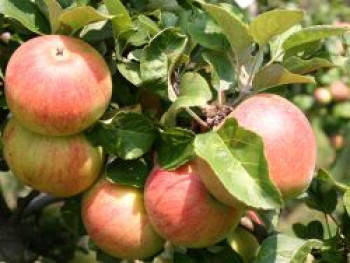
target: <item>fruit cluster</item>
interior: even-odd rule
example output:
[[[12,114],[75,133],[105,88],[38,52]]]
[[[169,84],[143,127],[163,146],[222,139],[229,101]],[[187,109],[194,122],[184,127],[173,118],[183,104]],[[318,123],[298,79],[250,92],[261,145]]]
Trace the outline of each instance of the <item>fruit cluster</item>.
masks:
[[[102,149],[91,146],[81,132],[88,127],[102,116],[110,101],[112,90],[111,76],[107,65],[101,55],[89,45],[80,40],[71,37],[52,35],[34,38],[20,46],[12,56],[6,69],[5,86],[6,99],[12,116],[5,129],[3,137],[4,143],[4,156],[11,170],[21,181],[37,190],[61,197],[73,196],[89,188],[99,175],[103,165]]]
[[[79,40],[64,36],[42,36],[26,42],[14,53],[7,67],[5,85],[8,104],[13,115],[4,132],[4,153],[10,168],[20,180],[38,190],[57,196],[68,197],[85,191],[94,183],[101,173],[103,165],[103,157],[101,149],[91,146],[81,132],[101,117],[109,103],[112,88],[110,72],[102,57],[91,47]],[[102,250],[118,258],[131,259],[141,259],[150,257],[161,250],[166,240],[177,246],[196,248],[211,246],[225,238],[232,231],[236,231],[237,239],[251,240],[250,235],[245,239],[243,230],[236,227],[247,208],[244,204],[244,200],[238,200],[225,188],[207,162],[199,157],[194,157],[191,161],[172,171],[165,170],[156,163],[149,175],[143,190],[112,183],[102,176],[94,186],[83,196],[81,216],[90,237]],[[241,126],[260,135],[263,141],[270,178],[286,200],[293,198],[306,189],[312,179],[315,166],[316,154],[315,139],[311,128],[303,113],[288,101],[276,95],[263,94],[253,96],[237,106],[228,118],[235,118]],[[241,249],[236,241],[231,239],[230,244],[237,250]],[[242,191],[249,193],[250,189],[248,184]],[[243,251],[248,257],[250,252]]]

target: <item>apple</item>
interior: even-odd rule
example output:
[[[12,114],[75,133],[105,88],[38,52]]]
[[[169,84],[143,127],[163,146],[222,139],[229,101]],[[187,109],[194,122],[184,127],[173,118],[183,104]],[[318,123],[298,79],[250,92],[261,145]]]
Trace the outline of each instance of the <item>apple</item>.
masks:
[[[346,84],[342,81],[334,81],[330,86],[330,91],[334,101],[338,102],[340,101],[344,101],[350,98],[350,91]]]
[[[316,159],[316,143],[312,128],[304,114],[294,105],[287,100],[277,95],[269,94],[258,94],[247,99],[237,106],[228,118],[232,117],[236,118],[239,124],[245,128],[251,130],[261,136],[264,144],[264,153],[267,161],[270,179],[279,190],[286,201],[300,194],[309,186],[314,174]],[[202,158],[196,158],[195,162],[204,183],[214,196],[219,200],[229,205],[237,205],[237,201],[224,187],[209,165]]]
[[[244,262],[252,262],[257,255],[260,247],[258,240],[256,239],[254,235],[243,228],[239,226],[230,233],[227,238],[228,243],[242,258]]]
[[[8,44],[10,42],[11,38],[12,37],[10,32],[3,32],[2,34],[1,32],[0,39],[3,43]]]
[[[195,248],[210,246],[225,238],[229,230],[235,227],[238,223],[242,214],[241,209],[227,206],[216,200],[210,193],[202,182],[198,173],[194,165],[190,162],[172,171],[167,171],[156,165],[150,174],[146,182],[144,195],[145,197],[145,205],[150,221],[158,233],[164,238],[168,240],[174,245]]]
[[[5,92],[8,105],[11,111],[23,126],[35,132],[46,135],[68,135],[81,132],[101,117],[108,105],[111,97],[112,87],[111,75],[108,67],[102,56],[93,48],[85,42],[69,36],[47,35],[34,38],[21,45],[10,58],[5,75]]]
[[[93,147],[87,140],[83,134],[55,137],[41,135],[28,130],[20,125],[18,121],[12,118],[6,126],[3,137],[4,149],[4,156],[10,168],[19,180],[37,190],[59,197],[66,197],[75,195],[86,190],[90,187],[99,175],[103,164],[103,156],[101,148]]]
[[[328,88],[324,87],[318,87],[320,88],[316,88],[314,92],[314,97],[317,102],[322,105],[326,105],[330,103],[332,100],[332,96],[331,92]]]
[[[144,206],[143,193],[140,189],[120,185],[109,182],[107,179],[102,179],[91,189],[84,195],[82,203],[82,220],[89,235],[96,245],[105,252],[113,256],[129,260],[140,259],[144,259],[152,256],[161,250],[164,244],[164,240],[156,233],[150,223]]]
[[[330,138],[331,145],[337,150],[339,150],[343,148],[344,148],[344,147],[346,143],[344,136],[341,134],[333,134],[335,135],[331,135]]]

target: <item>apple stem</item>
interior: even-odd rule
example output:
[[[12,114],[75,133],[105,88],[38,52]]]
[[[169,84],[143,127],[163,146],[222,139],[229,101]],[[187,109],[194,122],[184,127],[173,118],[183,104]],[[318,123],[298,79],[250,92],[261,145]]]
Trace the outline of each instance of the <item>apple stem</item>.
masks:
[[[208,127],[208,124],[204,121],[193,111],[188,107],[185,108],[185,109],[188,114],[192,116],[191,117],[195,119],[200,125],[206,128]]]
[[[56,51],[56,56],[63,56],[64,55],[64,51],[63,48],[57,48]]]

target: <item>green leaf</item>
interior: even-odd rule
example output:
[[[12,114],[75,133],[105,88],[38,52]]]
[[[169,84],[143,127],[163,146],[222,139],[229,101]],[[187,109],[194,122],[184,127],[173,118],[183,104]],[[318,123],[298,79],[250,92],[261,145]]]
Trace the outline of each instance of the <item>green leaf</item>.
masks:
[[[161,136],[159,145],[157,148],[157,161],[161,167],[167,170],[172,170],[184,164],[190,160],[193,154],[193,143],[195,135],[192,131],[180,128],[173,128],[161,132]]]
[[[283,49],[286,50],[305,44],[316,41],[333,36],[336,36],[344,34],[347,30],[346,28],[342,27],[331,26],[327,26],[323,25],[324,26],[314,26],[302,29],[298,31],[290,36],[286,40],[283,44]]]
[[[333,116],[346,119],[350,119],[350,102],[340,102],[342,103],[337,103],[333,109]]]
[[[147,32],[148,30],[150,36],[153,36],[159,33],[161,30],[158,26],[156,22],[153,21],[153,20],[146,16],[141,14],[141,15],[138,16],[138,21],[143,28],[147,29]]]
[[[271,236],[264,241],[261,246],[257,257],[254,263],[269,263],[273,262],[280,263],[298,263],[305,262],[308,254],[310,253],[313,248],[322,248],[322,242],[318,240],[314,240],[312,239],[308,240],[304,240],[280,234],[277,235]]]
[[[299,45],[285,51],[284,51],[282,47],[283,53],[283,59],[285,60],[289,58],[290,57],[296,56],[305,59],[309,59],[313,58],[316,53],[322,48],[322,40],[318,40],[316,41]]]
[[[156,131],[154,125],[148,118],[140,114],[132,112],[126,112],[120,111],[112,119],[101,123],[95,126],[91,133],[87,133],[88,139],[95,145],[100,145],[109,153],[126,160],[135,159],[140,157],[150,150],[153,145],[154,139],[155,141]]]
[[[300,74],[305,74],[311,72],[312,72],[321,68],[326,68],[333,67],[334,65],[326,59],[320,58],[315,58],[308,60],[304,60],[298,57],[294,56],[292,56],[283,61],[283,66],[288,70],[293,73]]]
[[[314,79],[311,77],[301,75],[292,73],[287,70],[282,66],[278,64],[272,64],[262,68],[255,76],[253,82],[253,88],[257,91],[262,91],[274,87],[287,84],[300,83],[314,83]]]
[[[232,89],[234,88],[236,83],[235,72],[234,66],[229,57],[226,53],[210,51],[204,51],[202,55],[205,61],[212,67],[214,74],[213,80],[215,81],[214,86],[217,91],[222,91]]]
[[[197,42],[202,46],[207,48],[223,52],[229,48],[230,46],[228,42],[226,37],[222,34],[222,30],[214,20],[206,13],[202,11],[197,13],[194,17],[190,23],[186,25],[189,35]]]
[[[99,12],[95,9],[89,6],[82,7],[76,7],[65,10],[61,14],[58,19],[59,21],[59,25],[58,32],[68,32],[72,34],[86,25],[94,22],[106,20],[112,18],[112,17]]]
[[[169,108],[167,112],[162,116],[161,123],[166,127],[171,127],[175,126],[176,122],[176,116],[180,109],[188,107],[201,106],[205,106],[209,100],[213,97],[209,86],[207,82],[200,74],[196,73],[188,72],[181,77],[178,97],[175,101]]]
[[[270,47],[271,57],[275,59],[275,62],[281,62],[283,58],[284,52],[282,46],[284,42],[288,37],[301,29],[303,27],[300,25],[295,25],[293,26],[283,33],[272,39],[269,44]]]
[[[307,206],[315,210],[328,214],[332,213],[335,209],[337,204],[337,193],[334,184],[335,182],[331,175],[327,171],[323,169],[319,169],[317,176],[313,180],[310,186],[307,191],[308,195],[306,201]]]
[[[147,9],[150,10],[154,10],[171,11],[180,11],[181,9],[176,0],[148,0],[148,4]]]
[[[100,42],[113,37],[112,26],[111,21],[109,20],[107,21],[103,21],[95,22],[85,26],[81,31],[78,36],[84,40],[84,41],[89,42],[94,42],[92,43]]]
[[[265,209],[274,209],[279,208],[282,204],[281,195],[269,178],[267,162],[265,158],[262,139],[256,134],[239,126],[237,122],[234,118],[229,118],[217,132],[212,131],[204,134],[197,135],[194,144],[196,154],[207,162],[215,173],[219,180],[230,194],[240,201],[251,207]]]
[[[104,2],[109,13],[109,14],[115,16],[112,20],[113,29],[115,38],[116,37],[118,37],[122,32],[127,31],[133,28],[133,24],[130,16],[129,13],[120,0],[105,0]]]
[[[248,25],[242,20],[240,16],[234,13],[229,11],[223,7],[205,3],[201,1],[197,1],[200,3],[204,10],[208,12],[216,21],[221,28],[223,34],[227,37],[236,56],[239,61],[242,61],[245,56],[250,48],[252,44],[253,40],[250,34],[248,29]]]
[[[123,76],[125,78],[134,85],[137,86],[141,86],[142,82],[142,80],[140,74],[140,67],[139,63],[131,62],[121,62],[116,64],[119,71]]]
[[[267,45],[274,37],[283,33],[289,29],[293,26],[301,22],[304,16],[304,12],[300,10],[274,10],[272,11],[266,12],[256,17],[251,23],[249,27],[250,34],[253,36],[254,40],[258,43],[260,47]]]
[[[17,20],[19,22],[25,27],[31,31],[38,34],[44,34],[49,33],[50,29],[47,21],[44,16],[33,2],[29,1],[17,0],[0,0],[0,13],[7,17]]]
[[[81,236],[85,234],[86,234],[86,232],[80,215],[81,211],[81,196],[77,196],[72,198],[67,199],[62,207],[61,206],[60,213],[64,224],[70,232],[77,236]]]
[[[324,231],[322,223],[319,221],[315,220],[310,222],[306,225],[299,223],[293,224],[293,230],[296,235],[298,238],[307,239],[316,239],[323,240],[324,236]]]
[[[59,20],[58,19],[61,14],[63,11],[62,7],[59,4],[56,0],[35,0],[35,3],[39,6],[41,6],[44,11],[44,12],[48,18],[49,22],[50,22],[51,30],[52,33],[56,33],[58,29],[59,24]]]
[[[175,100],[176,96],[173,89],[170,78],[176,63],[185,49],[187,42],[187,37],[178,33],[178,30],[174,28],[167,28],[156,35],[145,49],[140,58],[140,63],[141,77],[144,83],[144,87],[166,99]]]
[[[350,189],[348,189],[345,193],[343,197],[343,201],[346,211],[348,214],[349,216],[350,214]]]
[[[140,159],[130,160],[117,159],[107,165],[106,170],[106,177],[110,182],[133,187],[139,188],[143,188],[149,173],[149,168],[147,164],[144,160]]]

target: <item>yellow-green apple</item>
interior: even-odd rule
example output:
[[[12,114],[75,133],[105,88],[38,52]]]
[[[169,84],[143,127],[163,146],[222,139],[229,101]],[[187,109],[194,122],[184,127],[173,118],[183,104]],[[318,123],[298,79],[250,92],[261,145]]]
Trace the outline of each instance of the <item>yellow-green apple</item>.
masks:
[[[257,255],[259,250],[259,243],[255,236],[243,228],[241,227],[237,227],[237,228],[232,231],[232,232],[228,234],[227,240],[229,244],[242,258],[244,262],[252,262]]]
[[[38,134],[28,130],[19,124],[17,120],[12,118],[6,126],[3,137],[4,149],[4,156],[10,168],[19,180],[37,190],[48,193],[54,196],[62,197],[73,196],[85,190],[90,187],[99,175],[103,164],[103,159],[102,149],[94,147],[89,143],[83,134],[54,137]]]
[[[261,136],[264,146],[264,152],[267,162],[270,179],[279,190],[285,200],[291,199],[304,191],[309,185],[313,177],[316,159],[316,143],[312,128],[304,114],[293,104],[287,100],[277,95],[269,94],[260,94],[251,97],[239,104],[227,118],[233,117],[236,118],[239,124],[247,129],[251,130]],[[224,187],[207,162],[200,158],[195,158],[195,162],[203,181],[207,187],[217,199],[227,204],[236,205],[237,201]]]
[[[317,102],[322,105],[326,105],[330,103],[332,100],[332,96],[331,92],[328,88],[324,87],[319,87],[314,90],[314,97]]]
[[[158,233],[164,238],[168,240],[175,245],[193,248],[198,248],[212,245],[224,238],[230,229],[235,227],[238,223],[242,214],[240,209],[222,204],[213,197],[202,182],[198,173],[194,165],[190,162],[172,171],[167,171],[156,165],[150,174],[146,182],[144,196],[145,194],[145,205],[150,221]]]
[[[107,107],[111,97],[112,87],[111,75],[108,67],[104,59],[96,50],[86,43],[73,37],[54,35],[47,35],[34,38],[21,45],[10,58],[6,71],[5,80],[5,92],[9,108],[23,126],[35,132],[47,135],[66,135],[78,133],[85,129],[102,116]]]
[[[334,81],[330,86],[330,90],[333,100],[337,102],[342,101],[348,100],[350,97],[350,91],[346,84],[342,81]]]
[[[116,257],[130,260],[139,259],[144,259],[154,255],[162,249],[164,241],[154,230],[149,221],[144,205],[143,192],[139,189],[131,187],[123,186],[109,182],[107,179],[102,179],[91,189],[84,195],[82,206],[82,220],[90,237],[98,247],[107,253]]]

